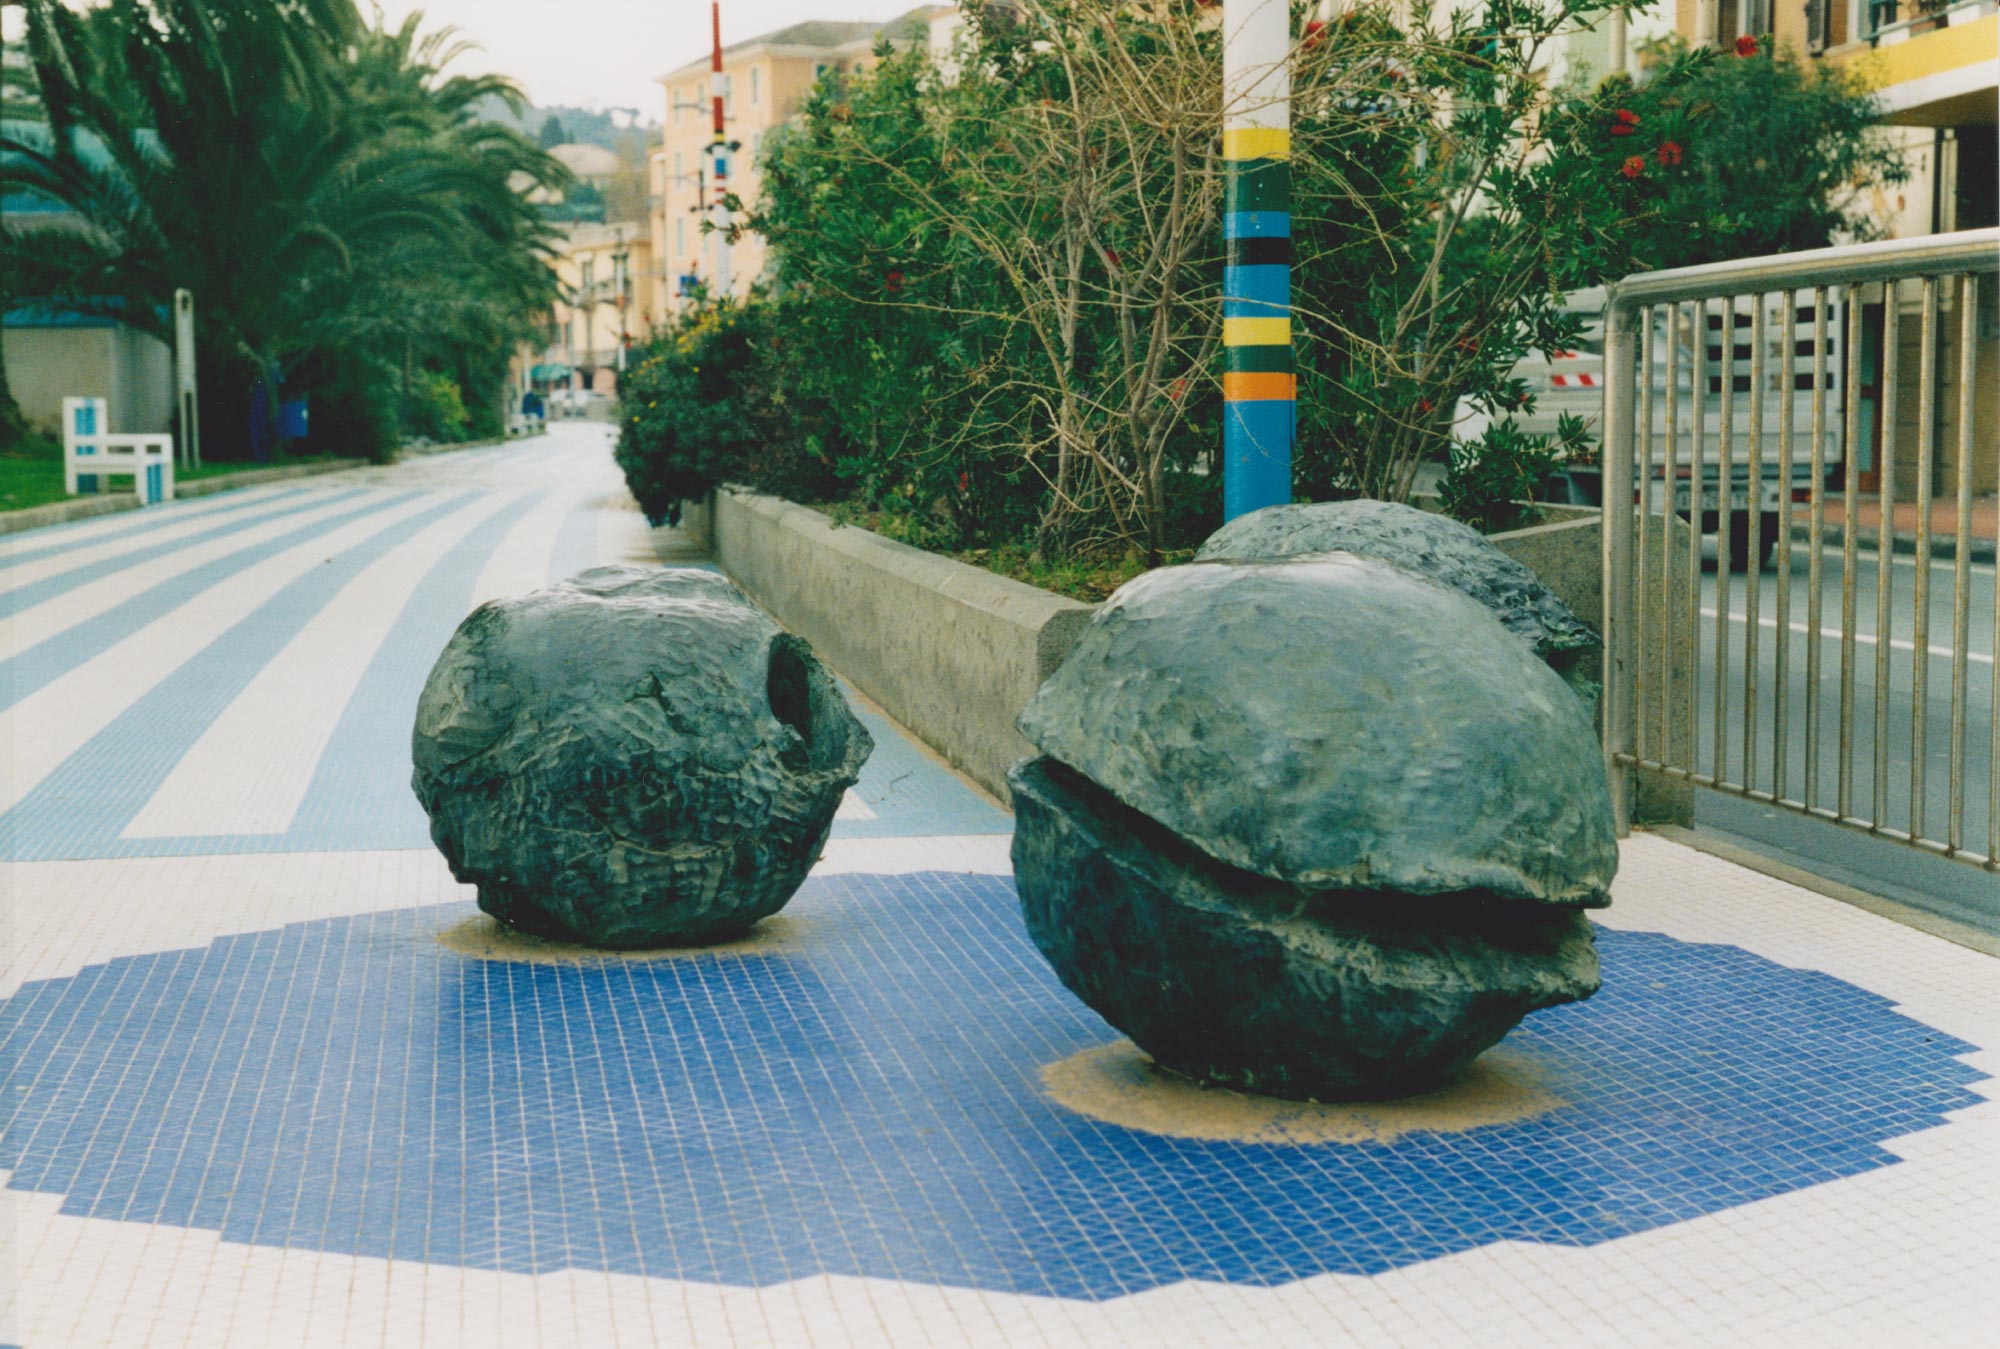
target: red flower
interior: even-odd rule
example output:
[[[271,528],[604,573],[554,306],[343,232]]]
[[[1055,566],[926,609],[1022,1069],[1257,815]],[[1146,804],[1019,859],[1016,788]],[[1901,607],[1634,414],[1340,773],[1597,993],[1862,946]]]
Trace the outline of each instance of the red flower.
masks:
[[[1420,414],[1429,415],[1434,411],[1434,405],[1430,399],[1426,398],[1420,400],[1417,407]]]
[[[1669,168],[1680,165],[1684,159],[1684,149],[1678,142],[1671,140],[1661,142],[1654,155],[1661,166]]]
[[[1318,46],[1324,39],[1325,22],[1314,20],[1306,24],[1303,46],[1308,49]]]
[[[904,278],[900,270],[891,270],[885,275],[884,280],[885,289],[890,293],[899,292],[903,285]]]
[[[1105,255],[1111,268],[1116,269],[1120,266],[1121,262],[1119,253],[1115,250],[1106,248]]]
[[[1643,176],[1645,171],[1645,159],[1641,156],[1631,156],[1624,161],[1621,171],[1626,178],[1635,180]]]
[[[1171,400],[1178,403],[1184,395],[1186,382],[1184,378],[1175,378],[1168,387],[1168,395]]]
[[[1736,55],[1740,57],[1751,57],[1757,55],[1759,48],[1758,40],[1753,36],[1746,34],[1736,38],[1734,48]]]
[[[969,489],[969,473],[963,470],[958,477],[958,489],[960,493],[966,493]]]
[[[1615,137],[1629,136],[1633,133],[1640,120],[1639,116],[1630,110],[1621,108],[1615,111],[1613,124],[1609,129],[1609,134]]]

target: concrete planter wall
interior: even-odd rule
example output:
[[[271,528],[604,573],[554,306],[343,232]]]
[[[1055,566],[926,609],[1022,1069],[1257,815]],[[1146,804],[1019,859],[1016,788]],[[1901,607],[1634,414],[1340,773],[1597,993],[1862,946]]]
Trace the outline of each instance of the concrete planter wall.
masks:
[[[1663,597],[1656,585],[1645,588],[1648,600],[1641,628],[1643,678],[1640,722],[1649,744],[1658,745],[1666,735],[1674,737],[1676,761],[1689,762],[1693,721],[1680,713],[1693,696],[1694,628],[1684,567],[1674,569],[1671,594]],[[1594,508],[1545,505],[1541,524],[1490,536],[1490,541],[1538,575],[1565,603],[1595,626],[1601,625],[1604,599],[1601,512]],[[1693,825],[1693,786],[1686,781],[1639,773],[1635,784],[1634,823]],[[1661,557],[1661,519],[1654,516],[1646,525],[1645,556]],[[1675,557],[1685,557],[1692,542],[1687,521],[1674,521],[1673,547]],[[1586,673],[1601,683],[1601,668]],[[1665,681],[1658,677],[1664,663]]]
[[[838,527],[824,515],[780,499],[726,488],[683,520],[682,533],[705,542],[715,562],[783,625],[807,639],[834,668],[971,778],[1005,800],[1005,772],[1031,749],[1013,726],[1020,708],[1066,655],[1094,608],[852,527]],[[1492,542],[1533,570],[1578,613],[1594,623],[1602,616],[1601,522],[1594,508],[1550,507],[1542,524],[1492,537]],[[1642,781],[1637,816],[1650,823],[1691,820],[1691,790],[1681,783]],[[1680,617],[1669,652],[1671,706],[1681,706],[1687,691],[1692,647],[1684,594],[1673,607]],[[1646,617],[1649,634],[1665,633],[1666,605],[1655,604]],[[1654,724],[1677,725],[1657,699],[1641,712]],[[1682,524],[1676,544],[1688,546]]]
[[[726,489],[715,494],[705,519],[683,522],[707,531],[715,561],[782,625],[807,639],[822,658],[954,765],[1004,801],[1006,770],[1031,750],[1013,726],[1020,708],[1064,657],[1093,610],[1090,606],[851,527],[839,527],[820,513],[771,497]]]

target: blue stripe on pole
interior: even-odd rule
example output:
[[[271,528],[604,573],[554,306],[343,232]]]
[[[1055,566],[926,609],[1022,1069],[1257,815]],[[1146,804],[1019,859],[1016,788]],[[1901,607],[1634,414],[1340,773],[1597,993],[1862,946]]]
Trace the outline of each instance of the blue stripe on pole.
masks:
[[[1285,317],[1289,312],[1289,266],[1279,265],[1225,266],[1224,287],[1224,318]]]
[[[1227,401],[1224,407],[1224,518],[1230,520],[1264,507],[1292,502],[1291,452],[1296,404],[1290,400]]]
[[[1288,237],[1291,233],[1290,216],[1288,212],[1265,211],[1227,212],[1224,218],[1225,239],[1244,238]]]

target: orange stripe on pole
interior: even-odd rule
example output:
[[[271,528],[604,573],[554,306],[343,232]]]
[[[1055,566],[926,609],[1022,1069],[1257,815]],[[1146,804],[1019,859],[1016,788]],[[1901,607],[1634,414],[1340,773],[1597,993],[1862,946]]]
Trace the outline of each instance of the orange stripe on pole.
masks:
[[[1295,400],[1296,380],[1292,373],[1262,372],[1230,372],[1223,375],[1223,396],[1228,401]]]

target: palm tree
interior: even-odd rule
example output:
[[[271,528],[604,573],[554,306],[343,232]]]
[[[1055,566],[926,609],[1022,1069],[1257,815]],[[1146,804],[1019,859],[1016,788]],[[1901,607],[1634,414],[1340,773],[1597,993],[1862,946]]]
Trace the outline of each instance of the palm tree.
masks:
[[[448,31],[421,38],[416,15],[392,33],[362,25],[351,0],[118,0],[86,13],[38,0],[27,7],[37,121],[8,120],[0,134],[10,180],[64,205],[73,217],[65,228],[0,227],[0,259],[20,293],[163,332],[174,288],[196,294],[205,445],[224,457],[245,450],[251,399],[271,397],[286,378],[380,409],[394,398],[394,365],[380,353],[412,347],[435,359],[488,360],[547,307],[553,284],[541,255],[546,231],[520,187],[559,184],[564,171],[517,132],[475,121],[471,104],[489,93],[519,99],[503,80],[444,77],[439,68],[460,50]]]

